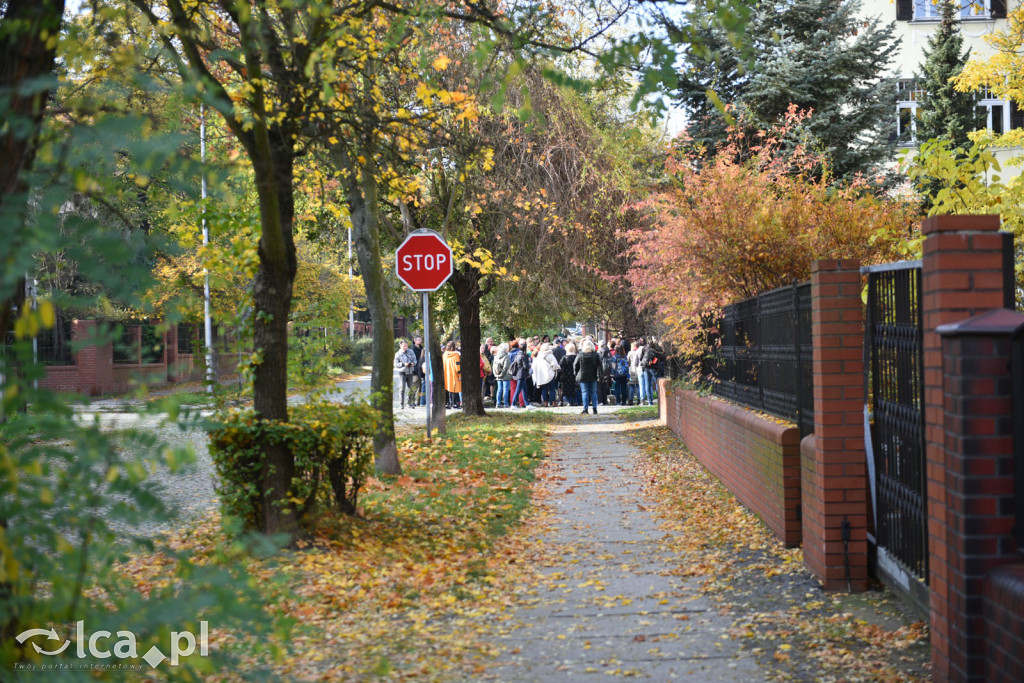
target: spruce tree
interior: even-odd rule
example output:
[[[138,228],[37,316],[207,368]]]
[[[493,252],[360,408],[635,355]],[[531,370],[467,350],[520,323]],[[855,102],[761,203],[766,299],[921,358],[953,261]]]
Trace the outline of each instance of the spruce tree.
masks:
[[[973,94],[957,92],[950,80],[961,73],[969,57],[970,50],[963,51],[963,39],[960,33],[958,17],[959,7],[950,0],[941,0],[941,20],[935,33],[929,38],[924,61],[920,68],[923,75],[918,85],[926,94],[921,102],[916,136],[918,141],[937,139],[949,140],[955,148],[965,149],[971,145],[967,134],[980,126],[980,114]]]
[[[894,127],[895,79],[885,77],[898,44],[892,23],[883,25],[877,17],[867,21],[857,15],[860,0],[781,0],[781,2],[760,2],[747,29],[752,56],[745,57],[725,40],[713,44],[720,49],[714,54],[690,54],[690,66],[681,79],[677,99],[691,116],[691,122],[709,140],[722,128],[721,114],[699,100],[707,89],[717,90],[722,100],[733,103],[752,129],[767,129],[781,121],[791,105],[814,112],[805,129],[831,160],[834,175],[842,179],[870,171],[893,156],[896,146],[891,134]],[[721,81],[725,78],[732,80],[723,87]],[[706,30],[714,38],[715,29]],[[691,14],[690,22],[700,20]]]

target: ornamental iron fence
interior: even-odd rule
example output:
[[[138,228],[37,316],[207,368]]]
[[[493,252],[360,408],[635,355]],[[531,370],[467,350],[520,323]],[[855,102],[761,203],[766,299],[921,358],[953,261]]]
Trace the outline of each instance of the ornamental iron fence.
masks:
[[[714,379],[712,389],[715,395],[794,422],[799,426],[801,437],[814,432],[811,319],[811,286],[809,282],[780,288],[725,307],[712,342],[717,348],[710,357],[706,366]]]
[[[873,503],[879,570],[923,596],[928,574],[927,516],[923,352],[922,271],[921,261],[907,261],[862,268],[867,277],[867,299],[865,329],[865,380],[870,410],[867,416],[870,432],[868,463]]]

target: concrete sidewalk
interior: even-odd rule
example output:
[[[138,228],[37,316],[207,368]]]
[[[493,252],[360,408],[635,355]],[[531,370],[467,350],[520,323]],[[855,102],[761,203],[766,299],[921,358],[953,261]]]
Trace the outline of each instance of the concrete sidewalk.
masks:
[[[499,646],[505,651],[489,671],[489,680],[525,682],[597,681],[627,676],[659,681],[764,681],[764,675],[752,657],[743,654],[726,632],[734,620],[721,615],[701,593],[695,581],[672,575],[679,565],[662,546],[663,532],[642,491],[643,480],[636,462],[640,455],[624,432],[639,425],[608,415],[590,415],[556,427],[550,442],[552,448],[546,475],[551,524],[537,534],[553,561],[541,570],[541,585],[519,597],[524,606],[517,611]]]

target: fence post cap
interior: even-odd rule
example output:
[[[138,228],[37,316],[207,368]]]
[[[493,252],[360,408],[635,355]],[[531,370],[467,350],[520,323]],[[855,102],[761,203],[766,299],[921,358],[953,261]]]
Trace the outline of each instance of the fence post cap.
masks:
[[[935,330],[938,334],[945,337],[975,335],[991,336],[995,335],[1016,337],[1024,330],[1024,315],[1008,309],[993,309],[984,313],[953,323],[941,325]]]
[[[921,231],[924,236],[937,233],[967,231],[973,232],[984,231],[998,231],[1000,227],[1000,218],[998,214],[989,214],[985,215],[942,215],[929,217],[923,221]]]
[[[820,272],[853,270],[859,271],[861,263],[855,259],[818,259],[811,262],[811,273]]]

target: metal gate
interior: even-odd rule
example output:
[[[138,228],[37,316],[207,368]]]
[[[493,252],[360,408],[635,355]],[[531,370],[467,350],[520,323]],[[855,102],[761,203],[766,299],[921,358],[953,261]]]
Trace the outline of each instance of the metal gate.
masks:
[[[921,261],[907,261],[863,268],[869,279],[865,329],[867,362],[865,368],[869,405],[865,418],[869,469],[874,515],[878,573],[889,584],[901,589],[912,599],[927,608],[928,557],[923,366],[923,328],[921,300]]]

